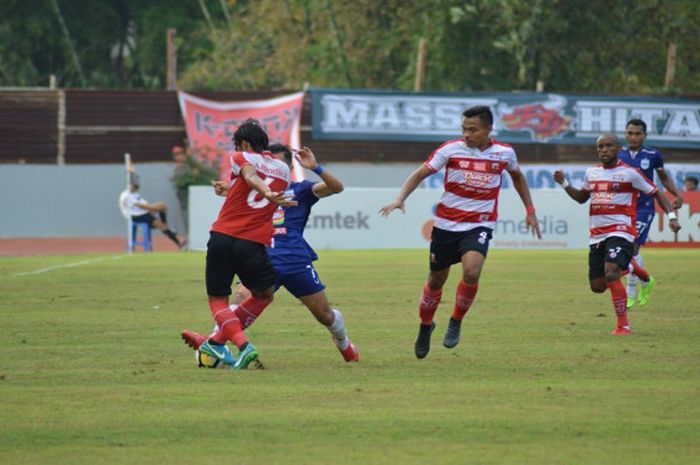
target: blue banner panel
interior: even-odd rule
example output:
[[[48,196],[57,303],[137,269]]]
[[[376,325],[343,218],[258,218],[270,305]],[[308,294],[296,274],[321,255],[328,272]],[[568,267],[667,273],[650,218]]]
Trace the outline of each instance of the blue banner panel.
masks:
[[[466,108],[475,105],[490,106],[495,118],[493,135],[501,141],[511,143],[592,144],[602,132],[613,132],[623,136],[627,121],[635,117],[644,120],[648,127],[647,143],[653,146],[700,149],[700,100],[644,97],[587,96],[537,93],[454,94],[440,93],[405,93],[401,92],[311,89],[313,138],[320,140],[369,140],[439,142],[460,137],[461,115]]]

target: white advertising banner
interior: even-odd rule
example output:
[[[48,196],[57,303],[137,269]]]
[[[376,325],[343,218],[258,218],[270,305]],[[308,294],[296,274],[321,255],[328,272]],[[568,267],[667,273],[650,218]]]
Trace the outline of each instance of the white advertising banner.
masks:
[[[407,201],[405,215],[397,210],[387,218],[382,218],[378,213],[379,209],[396,197],[399,189],[367,188],[348,188],[342,194],[322,199],[314,207],[308,222],[305,237],[313,247],[319,249],[359,249],[424,248],[428,246],[434,210],[441,194],[440,189],[417,189]],[[538,241],[526,231],[524,222],[525,212],[521,201],[516,192],[511,189],[502,191],[499,202],[499,216],[492,244],[493,248],[526,249],[582,249],[587,247],[588,233],[588,206],[575,203],[561,190],[540,190],[531,192],[537,209],[544,238]],[[224,199],[215,195],[210,187],[193,185],[190,189],[190,249],[205,251],[211,225],[216,218]]]

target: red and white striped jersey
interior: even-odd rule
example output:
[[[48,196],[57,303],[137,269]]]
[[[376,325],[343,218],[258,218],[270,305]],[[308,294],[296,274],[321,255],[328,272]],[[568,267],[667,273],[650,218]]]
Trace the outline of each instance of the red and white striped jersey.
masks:
[[[234,237],[248,240],[270,246],[273,232],[272,215],[278,207],[249,186],[240,176],[242,168],[251,164],[256,170],[258,175],[275,192],[284,191],[289,184],[290,176],[289,166],[284,162],[274,157],[267,151],[262,154],[242,152],[235,152],[231,157],[231,184],[226,199],[217,219],[213,224],[211,230]]]
[[[639,191],[652,196],[658,188],[639,171],[619,161],[614,167],[606,168],[601,165],[587,169],[582,190],[589,191],[591,198],[589,211],[590,215],[590,244],[595,244],[613,236],[621,237],[633,243],[637,235],[636,226],[636,205]]]
[[[449,231],[466,231],[479,227],[495,228],[497,218],[498,198],[502,182],[503,170],[514,172],[519,170],[516,154],[511,146],[492,140],[490,146],[484,151],[468,147],[463,139],[459,139],[446,142],[433,152],[424,164],[429,169],[435,173],[445,167],[444,191],[436,210],[435,227]]]

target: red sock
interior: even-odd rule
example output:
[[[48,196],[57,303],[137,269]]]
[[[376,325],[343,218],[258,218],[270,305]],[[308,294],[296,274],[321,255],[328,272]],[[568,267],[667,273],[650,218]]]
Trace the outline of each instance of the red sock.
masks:
[[[610,290],[614,309],[617,316],[617,327],[624,327],[629,326],[627,315],[627,292],[620,279],[612,282],[608,282],[607,286]]]
[[[423,288],[423,292],[420,299],[419,306],[419,313],[422,325],[429,325],[433,322],[433,318],[441,299],[442,293],[442,289],[433,290],[428,287],[427,282]]]
[[[454,308],[452,318],[458,321],[461,321],[467,313],[473,302],[478,289],[478,285],[469,285],[462,281],[461,280],[456,292],[456,299]]]
[[[257,299],[251,295],[250,297],[243,302],[236,308],[235,313],[241,323],[241,328],[244,330],[253,324],[267,306],[269,306],[273,299]]]
[[[644,268],[639,265],[635,259],[631,259],[630,265],[632,268],[632,273],[638,277],[641,281],[646,282],[650,281],[650,276],[648,272]]]
[[[224,344],[228,341],[232,341],[238,348],[247,342],[247,338],[243,332],[240,321],[234,312],[229,309],[228,300],[228,296],[224,297],[209,297],[209,302],[210,310],[219,329],[209,338],[217,344]]]

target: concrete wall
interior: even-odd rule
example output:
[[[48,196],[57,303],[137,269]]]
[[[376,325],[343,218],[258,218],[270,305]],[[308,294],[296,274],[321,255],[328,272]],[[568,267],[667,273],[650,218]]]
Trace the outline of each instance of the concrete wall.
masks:
[[[21,165],[0,165],[0,238],[29,237],[92,237],[125,235],[126,224],[119,210],[117,200],[120,193],[125,189],[126,177],[123,164],[99,165]],[[364,163],[360,164],[330,164],[326,165],[344,181],[348,187],[399,187],[405,178],[418,165],[409,163],[380,165]],[[169,207],[168,224],[179,233],[184,231],[183,220],[174,191],[168,179],[173,170],[173,163],[148,163],[135,166],[141,181],[141,193],[149,202],[164,201]]]

